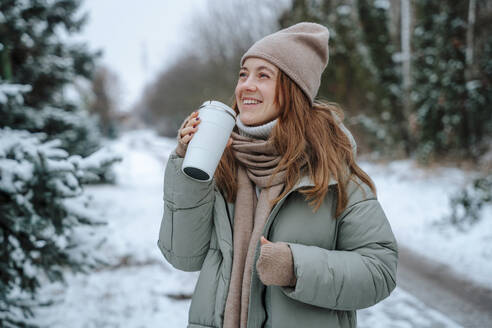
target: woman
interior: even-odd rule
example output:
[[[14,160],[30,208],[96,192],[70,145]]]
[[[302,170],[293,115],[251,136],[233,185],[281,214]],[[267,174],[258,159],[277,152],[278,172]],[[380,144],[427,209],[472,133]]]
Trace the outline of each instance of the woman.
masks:
[[[355,142],[341,122],[341,112],[336,106],[314,101],[320,84],[321,75],[328,62],[328,29],[315,23],[300,23],[270,35],[257,42],[242,56],[233,109],[238,113],[236,126],[213,179],[210,183],[197,182],[182,174],[180,169],[187,145],[199,127],[198,113],[193,113],[185,120],[178,134],[178,147],[170,157],[166,168],[164,192],[165,208],[158,244],[166,259],[176,268],[187,271],[201,271],[193,296],[189,317],[189,327],[356,327],[356,310],[377,303],[389,295],[396,285],[397,245],[389,224],[375,194],[375,188],[369,177],[355,162]]]

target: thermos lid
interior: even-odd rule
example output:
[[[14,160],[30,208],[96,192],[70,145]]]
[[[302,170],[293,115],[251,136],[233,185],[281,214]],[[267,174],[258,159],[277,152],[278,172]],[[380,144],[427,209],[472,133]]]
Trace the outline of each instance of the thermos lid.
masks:
[[[230,115],[231,115],[234,120],[236,119],[236,112],[231,108],[223,103],[219,101],[211,100],[207,100],[209,101],[206,101],[201,105],[199,109],[206,107],[212,109],[220,110],[224,111]]]

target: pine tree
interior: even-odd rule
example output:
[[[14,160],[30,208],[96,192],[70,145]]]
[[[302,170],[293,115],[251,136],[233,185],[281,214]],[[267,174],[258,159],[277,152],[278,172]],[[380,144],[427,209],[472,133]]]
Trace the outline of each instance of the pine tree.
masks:
[[[490,20],[492,16],[492,5],[490,1],[482,0],[475,0],[476,5],[469,8],[469,13],[473,9],[476,16],[476,23],[472,20],[469,14],[467,29],[472,31],[468,46],[474,50],[468,53],[465,74],[467,97],[465,102],[466,112],[471,113],[469,120],[470,140],[470,151],[474,156],[478,156],[490,149],[490,143],[492,136],[492,116],[490,113],[490,104],[492,104],[492,31]]]
[[[473,79],[467,80],[466,44],[468,1],[433,1],[417,0],[416,5],[417,18],[414,36],[414,91],[412,95],[416,109],[420,144],[419,153],[423,159],[428,159],[429,156],[451,154],[473,158],[477,158],[483,151],[481,146],[484,139],[490,136],[492,119],[490,112],[492,81],[490,58],[491,31],[490,24],[481,27],[482,42],[477,55],[478,68]],[[486,1],[480,1],[479,6],[486,7]]]
[[[88,197],[83,192],[82,184],[98,179],[98,172],[93,169],[114,163],[114,156],[101,160],[101,155],[97,153],[85,158],[75,155],[71,156],[61,148],[61,141],[57,140],[45,141],[47,136],[41,133],[34,134],[24,130],[16,130],[6,127],[0,129],[0,310],[0,327],[34,327],[33,321],[28,318],[33,315],[32,309],[40,304],[36,298],[37,289],[47,278],[51,281],[63,280],[64,270],[69,269],[74,272],[83,272],[99,263],[98,258],[91,254],[95,248],[95,239],[91,236],[92,230],[82,232],[83,225],[89,227],[103,222],[97,222],[88,208]],[[30,86],[0,83],[0,103],[11,108],[23,108],[23,93],[29,92]]]
[[[357,1],[358,14],[361,26],[364,42],[367,46],[369,59],[374,67],[372,78],[374,82],[377,101],[373,104],[379,108],[380,118],[384,122],[390,138],[393,145],[400,144],[400,148],[404,148],[406,155],[410,155],[413,146],[408,127],[408,116],[403,112],[402,95],[402,81],[400,64],[395,60],[397,53],[395,45],[392,42],[389,29],[389,14],[390,4],[388,0],[378,1]]]
[[[303,21],[312,21],[328,27],[330,34],[329,48],[330,54],[329,63],[323,74],[318,97],[331,100],[341,104],[344,109],[352,114],[351,122],[360,125],[365,136],[364,141],[372,149],[382,148],[395,153],[395,145],[403,149],[408,138],[406,133],[402,135],[401,126],[406,122],[402,116],[399,95],[401,90],[399,64],[394,61],[395,47],[389,38],[387,1],[359,1],[337,0],[325,1],[293,0],[291,9],[285,12],[280,19],[280,26],[285,27]],[[394,124],[398,119],[401,125]]]
[[[79,106],[64,96],[65,87],[78,78],[90,78],[94,67],[96,54],[89,52],[84,44],[69,43],[64,36],[79,32],[85,21],[85,16],[79,17],[77,13],[81,1],[71,0],[42,1],[38,0],[6,0],[0,2],[0,79],[15,84],[30,85],[31,89],[24,96],[24,105],[28,110],[13,112],[6,106],[0,106],[0,127],[7,127],[45,133],[49,138],[62,140],[62,147],[71,153],[86,156],[95,151],[100,145],[100,134],[93,121]]]
[[[280,26],[284,28],[303,21],[309,21],[318,23],[327,27],[330,31],[329,52],[329,63],[323,74],[319,91],[319,98],[326,98],[340,103],[348,109],[355,109],[367,107],[367,97],[372,98],[369,78],[372,67],[363,53],[367,49],[363,48],[363,36],[357,25],[356,9],[351,1],[341,0],[324,1],[294,0],[290,9],[286,10],[279,20]]]
[[[64,280],[65,271],[84,272],[100,262],[93,254],[98,240],[94,227],[102,223],[94,220],[92,212],[88,210],[88,196],[84,193],[83,184],[112,179],[110,168],[120,158],[100,148],[101,140],[97,125],[84,108],[64,97],[64,91],[76,78],[89,78],[93,67],[94,57],[83,45],[69,44],[60,35],[79,31],[84,19],[77,19],[75,13],[81,1],[69,0],[8,0],[0,2],[0,259],[0,327],[36,327],[35,321],[31,317],[36,306],[43,305],[37,294],[38,288],[46,281]]]

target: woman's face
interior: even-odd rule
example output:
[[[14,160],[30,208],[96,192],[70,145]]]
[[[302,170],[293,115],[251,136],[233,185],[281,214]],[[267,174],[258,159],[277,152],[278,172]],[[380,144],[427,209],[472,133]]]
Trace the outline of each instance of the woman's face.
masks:
[[[277,77],[279,73],[279,69],[274,65],[262,59],[251,57],[245,61],[239,72],[239,76],[235,92],[236,100],[242,123],[249,126],[257,126],[274,120],[279,114],[280,110],[279,105],[275,103],[275,94]]]

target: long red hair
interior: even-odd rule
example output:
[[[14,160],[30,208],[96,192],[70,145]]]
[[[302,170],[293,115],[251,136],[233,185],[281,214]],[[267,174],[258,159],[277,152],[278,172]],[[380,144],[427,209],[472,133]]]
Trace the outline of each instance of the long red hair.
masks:
[[[314,183],[313,187],[299,189],[316,212],[321,205],[328,191],[331,178],[337,181],[336,187],[338,192],[336,212],[337,218],[347,206],[348,200],[346,186],[348,181],[356,177],[367,184],[375,194],[376,189],[370,177],[356,164],[350,140],[340,127],[335,116],[336,114],[339,120],[343,121],[343,112],[337,104],[317,101],[311,106],[308,98],[297,85],[284,73],[280,69],[276,86],[276,103],[281,105],[281,109],[277,124],[273,128],[270,136],[282,157],[273,175],[286,168],[286,178],[284,190],[273,202],[275,204],[293,188],[302,175],[308,175]],[[215,174],[216,183],[219,189],[225,196],[228,202],[234,202],[237,194],[237,177],[238,163],[233,154],[231,147],[225,150]],[[239,113],[235,99],[232,108]],[[302,167],[305,162],[306,166]]]

